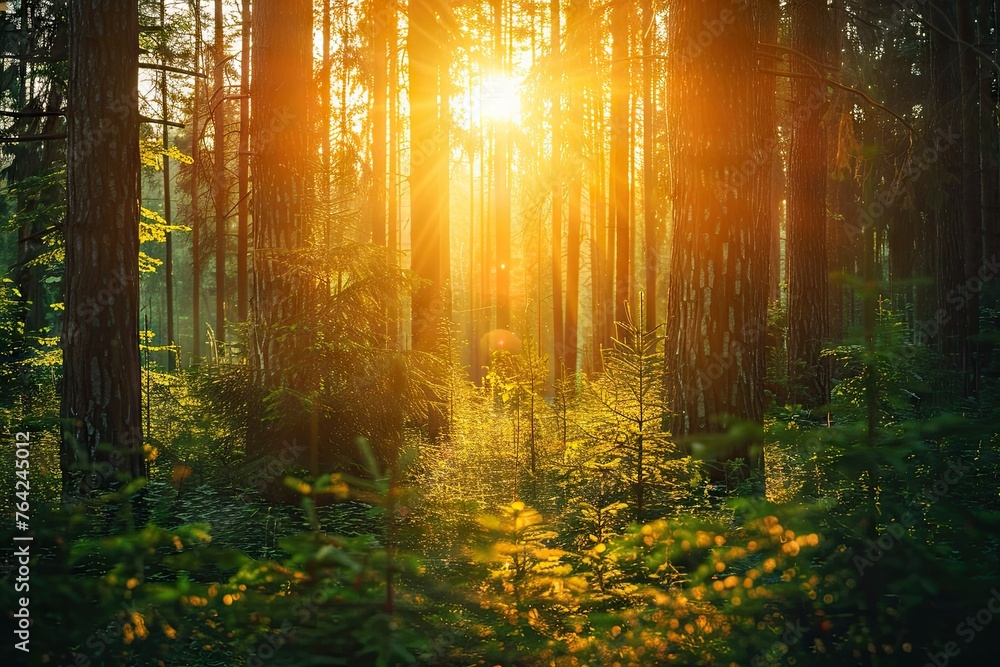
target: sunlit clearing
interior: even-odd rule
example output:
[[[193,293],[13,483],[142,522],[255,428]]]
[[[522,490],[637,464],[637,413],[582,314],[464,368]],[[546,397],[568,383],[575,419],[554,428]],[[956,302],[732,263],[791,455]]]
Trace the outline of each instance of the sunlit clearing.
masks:
[[[480,96],[480,111],[483,117],[496,121],[509,121],[516,122],[520,119],[521,105],[519,91],[519,83],[505,76],[493,75],[483,80]]]

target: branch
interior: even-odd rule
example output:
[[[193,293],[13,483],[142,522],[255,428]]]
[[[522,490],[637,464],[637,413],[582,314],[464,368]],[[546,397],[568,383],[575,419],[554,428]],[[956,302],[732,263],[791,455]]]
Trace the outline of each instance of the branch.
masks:
[[[196,71],[164,65],[148,63],[139,63],[139,69],[148,69],[189,75],[192,76],[207,79],[207,75]]]
[[[950,25],[950,21],[945,18],[953,32],[950,34],[922,16],[911,8],[908,8],[897,0],[892,2],[904,10],[911,9],[913,16],[923,25],[937,32],[946,38],[960,45],[970,49],[987,62],[1000,74],[1000,64],[986,52],[982,50],[974,44],[965,41],[958,36],[955,26]]]
[[[67,59],[65,55],[61,56],[57,55],[53,56],[9,54],[0,54],[0,59],[22,60],[26,62],[39,63],[54,63],[64,61]]]
[[[185,125],[182,123],[143,116],[139,117],[140,122],[146,123],[166,125],[166,126],[175,128],[184,129]]]
[[[64,111],[45,111],[23,112],[0,111],[0,116],[12,118],[33,118],[40,117],[63,116],[67,113]]]
[[[840,71],[840,68],[829,65],[816,60],[805,54],[793,48],[789,47],[761,42],[758,42],[758,46],[770,48],[782,51],[796,56],[810,63],[815,67],[827,70],[835,73]]]
[[[19,243],[36,240],[43,238],[54,232],[62,230],[62,224],[57,225],[53,225],[33,233],[27,236],[18,239]],[[21,263],[28,263],[26,261]]]
[[[53,134],[44,134],[9,137],[0,137],[0,144],[20,143],[24,142],[53,140],[58,140],[67,138],[67,133],[55,133]]]
[[[917,132],[904,118],[888,107],[872,99],[869,95],[858,89],[815,75],[804,73],[785,72],[783,71],[762,68],[758,70],[762,73],[789,78],[801,78],[821,81],[829,85],[854,94],[860,97],[873,106],[891,115],[906,127],[912,136],[920,136]]]

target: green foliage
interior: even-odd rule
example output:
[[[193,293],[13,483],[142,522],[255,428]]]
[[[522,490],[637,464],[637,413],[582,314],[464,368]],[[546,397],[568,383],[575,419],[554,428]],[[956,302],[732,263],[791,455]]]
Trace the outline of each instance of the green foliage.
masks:
[[[586,485],[587,469],[603,471],[602,485],[615,484],[623,491],[627,490],[631,519],[639,520],[668,514],[689,495],[691,485],[698,481],[693,462],[681,454],[664,429],[668,417],[665,404],[662,339],[657,330],[643,330],[644,304],[641,297],[636,315],[618,323],[619,337],[614,340],[614,347],[605,353],[605,372],[595,380],[586,382],[580,412],[591,415],[584,428],[588,437],[567,455],[567,465],[577,470],[569,473],[568,483]],[[579,493],[586,498],[590,492],[585,488]],[[608,501],[598,498],[593,501],[599,505]],[[606,479],[608,472],[616,479]]]

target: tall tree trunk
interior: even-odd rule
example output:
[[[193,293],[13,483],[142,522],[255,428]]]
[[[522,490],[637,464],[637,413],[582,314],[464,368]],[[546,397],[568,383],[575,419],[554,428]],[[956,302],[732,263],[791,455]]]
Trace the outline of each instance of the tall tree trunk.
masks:
[[[398,13],[397,0],[388,0],[386,9],[388,57],[389,72],[388,81],[388,110],[389,124],[388,147],[388,179],[389,177],[387,224],[387,260],[390,266],[396,266],[399,260],[398,250],[399,224],[398,220],[399,204],[397,180],[399,171],[398,142],[399,133],[398,94]],[[399,346],[399,298],[393,298],[389,304],[387,316],[388,343],[390,347],[395,348]]]
[[[372,242],[377,245],[386,245],[386,205],[387,81],[387,24],[384,14],[385,9],[373,4],[373,61],[371,125],[372,181]]]
[[[413,349],[428,352],[435,350],[443,306],[440,229],[440,192],[437,164],[441,151],[438,123],[437,22],[433,3],[429,0],[411,0],[408,13],[409,26],[407,46],[408,50],[410,89],[410,183],[412,268],[415,274],[425,282],[414,290],[412,302]]]
[[[494,126],[494,182],[496,258],[496,329],[511,329],[513,325],[511,321],[510,290],[511,255],[510,196],[508,188],[508,128],[502,119],[496,119]],[[494,28],[495,66],[500,74],[506,73],[505,63],[506,59],[503,35],[503,0],[494,0]]]
[[[964,244],[964,232],[962,212],[962,183],[958,179],[941,183],[942,202],[935,212],[937,271],[936,282],[938,311],[943,312],[936,335],[937,348],[943,354],[946,370],[962,372],[963,353],[967,344],[967,320],[963,311],[957,311],[949,299],[953,299],[957,289],[965,283]],[[958,48],[953,39],[931,29],[932,77],[934,83],[931,118],[938,131],[958,131],[953,127],[956,117],[961,124],[961,77]],[[962,173],[962,158],[958,151],[946,150],[941,154],[939,164],[943,181],[951,175]],[[938,17],[954,25],[958,22],[955,4],[946,0],[934,0]]]
[[[61,411],[64,428],[61,452],[64,492],[73,495],[145,475],[142,445],[140,362],[139,358],[138,189],[139,168],[138,61],[138,4],[128,0],[79,0],[69,4],[70,32],[68,105],[74,112],[68,116],[68,191],[65,236],[66,313],[63,330],[64,370]]]
[[[388,247],[386,226],[387,220],[386,174],[387,144],[387,63],[388,41],[387,8],[373,3],[373,14],[372,18],[373,30],[372,41],[374,54],[373,61],[371,126],[372,204],[372,244]],[[387,304],[382,304],[383,312]]]
[[[332,133],[332,108],[331,104],[332,68],[332,0],[323,0],[322,31],[322,63],[319,78],[319,128],[322,157],[322,168],[319,176],[320,182],[319,186],[320,202],[323,212],[323,245],[328,250],[332,243],[330,223],[334,208],[332,198],[332,180],[333,164],[331,131]]]
[[[834,278],[828,285],[828,334],[832,341],[842,341],[844,329],[843,298],[844,294],[843,281],[838,277],[845,272],[845,244],[847,239],[845,221],[856,221],[856,217],[850,210],[857,205],[849,197],[849,180],[852,176],[846,162],[834,165],[830,159],[830,170],[835,173],[835,180],[828,183],[829,214],[827,218],[827,234],[828,274]],[[844,63],[844,47],[846,39],[846,13],[843,0],[834,0],[830,10],[832,24],[830,50],[831,65],[842,70]],[[840,140],[841,124],[850,118],[842,108],[837,108],[834,115],[837,120],[827,124],[828,146],[837,146]],[[840,74],[835,74],[836,80],[840,79]],[[776,256],[773,261],[780,264]]]
[[[788,176],[787,264],[788,268],[788,380],[791,400],[810,410],[828,403],[830,389],[829,364],[822,356],[823,344],[829,335],[827,250],[826,243],[826,198],[828,174],[825,131],[822,114],[816,101],[826,97],[826,83],[806,78],[792,79],[792,109],[799,110],[815,109],[810,113],[801,112],[791,127]],[[792,0],[789,6],[792,48],[807,58],[792,55],[792,71],[805,75],[816,75],[816,63],[825,63],[829,18],[826,0]]]
[[[628,306],[631,264],[630,241],[629,237],[631,229],[629,167],[631,160],[629,149],[630,145],[629,102],[630,95],[629,42],[628,34],[630,3],[625,0],[614,0],[611,10],[611,35],[612,43],[610,119],[611,128],[610,149],[610,172],[611,222],[615,230],[614,250],[615,264],[614,276],[615,319],[620,322],[627,322],[626,310]],[[614,333],[613,323],[610,333]]]
[[[173,239],[171,231],[167,231],[165,235],[165,256],[164,269],[165,273],[167,333],[166,338],[169,346],[175,346],[175,338],[173,246]],[[164,155],[163,162],[164,219],[169,226],[172,220],[172,206],[170,168],[170,160]],[[161,94],[162,116],[164,121],[169,120],[168,73],[164,70],[161,81]],[[177,357],[172,349],[168,350],[167,365],[168,372],[176,370]],[[164,149],[169,147],[169,126],[164,122],[162,130],[162,140]],[[161,64],[167,65],[167,50],[165,37],[160,37],[165,41],[160,45],[162,51]],[[161,0],[160,7],[160,26],[165,25],[165,0]]]
[[[581,233],[583,198],[583,185],[582,174],[584,167],[582,148],[584,129],[584,97],[581,89],[585,79],[585,56],[581,34],[584,29],[588,12],[588,0],[571,0],[567,28],[567,54],[568,64],[567,81],[568,99],[567,118],[564,124],[570,160],[568,171],[569,181],[567,188],[567,251],[566,274],[566,309],[564,342],[565,350],[564,369],[571,375],[577,371],[578,356],[579,300],[581,260]]]
[[[666,345],[667,384],[673,405],[675,435],[723,430],[727,417],[761,423],[764,409],[763,378],[765,351],[768,223],[761,200],[767,193],[768,168],[740,174],[739,167],[764,146],[769,133],[765,114],[768,86],[759,72],[753,50],[758,38],[755,23],[768,6],[768,0],[755,0],[736,8],[727,0],[708,0],[697,3],[680,3],[673,8],[672,31],[668,56],[672,78],[669,89],[671,163],[684,166],[673,174],[673,242]],[[750,464],[750,443],[743,442],[721,457]],[[719,35],[693,55],[692,47],[706,28]]]
[[[645,309],[646,319],[645,326],[648,331],[655,329],[659,322],[657,318],[657,297],[658,243],[659,239],[657,215],[658,193],[656,178],[654,147],[656,107],[653,97],[653,77],[655,65],[653,49],[653,41],[655,29],[655,16],[652,0],[642,0],[642,50],[643,54],[642,75],[642,95],[643,123],[642,133],[643,153],[643,203],[645,254]]]
[[[994,84],[997,79],[997,69],[984,62],[980,68],[979,103],[981,118],[982,145],[981,166],[981,184],[983,215],[983,258],[991,258],[1000,253],[1000,165],[998,165],[998,152],[1000,145],[998,134],[997,100],[993,92]],[[997,3],[982,2],[980,6],[979,31],[979,42],[984,45],[990,38],[990,29],[997,31],[1000,18],[995,12]],[[994,39],[994,48],[990,54],[995,60],[1000,57],[1000,41]]]
[[[983,229],[983,258],[992,261],[1000,252],[1000,181],[1000,166],[998,162],[1000,143],[998,134],[997,101],[992,92],[998,71],[985,61],[981,63],[979,89],[979,107],[981,119],[981,160],[980,183],[982,197]],[[980,15],[978,25],[979,44],[986,44],[991,37],[990,29],[997,30],[999,16],[994,11],[997,3],[982,2],[980,6]],[[981,355],[977,365],[981,369],[990,368],[995,357],[996,344],[989,341],[979,343]],[[998,43],[994,39],[994,48],[990,54],[996,60],[998,56]]]
[[[964,286],[966,281],[978,275],[983,264],[983,194],[981,189],[980,170],[982,147],[980,137],[979,87],[980,83],[979,58],[976,52],[976,6],[981,3],[973,0],[958,0],[958,35],[960,42],[960,70],[962,82],[962,223],[964,239]],[[961,313],[966,319],[967,340],[961,351],[964,390],[966,397],[978,393],[979,346],[975,339],[979,331],[980,303],[979,291],[969,289],[967,294],[965,306]]]
[[[225,148],[226,96],[224,74],[225,70],[224,19],[222,0],[215,0],[214,39],[214,91],[211,99],[214,134],[213,145],[214,149],[213,166],[214,170],[213,185],[215,212],[215,228],[216,340],[222,343],[225,339],[226,253],[226,219],[228,211],[228,180],[225,168]]]
[[[249,273],[248,269],[249,251],[249,207],[250,119],[251,23],[251,0],[243,0],[242,5],[240,104],[239,139],[238,174],[237,239],[237,299],[238,319],[241,323],[247,320],[249,303]]]
[[[200,77],[195,77],[194,84],[191,125],[192,159],[190,203],[190,225],[192,229],[192,247],[191,251],[192,267],[192,363],[197,363],[201,356],[201,345],[203,332],[201,317],[201,279],[202,275],[201,252],[201,232],[202,222],[200,206],[200,181],[201,175],[200,134],[201,130],[199,120],[202,109],[203,85]],[[192,5],[195,27],[195,71],[202,72],[202,50],[203,38],[201,18],[201,0],[193,0]]]
[[[445,25],[438,24],[438,82],[439,112],[437,141],[439,142],[435,176],[439,190],[440,267],[444,316],[447,321],[451,321],[453,314],[451,273],[450,200],[451,114],[450,100],[451,90],[450,72],[451,64],[451,47]]]
[[[561,12],[559,0],[550,0],[550,40],[552,64],[552,91],[551,134],[552,150],[551,156],[552,188],[551,269],[552,273],[553,341],[553,359],[554,377],[558,382],[563,377],[565,356],[563,306],[562,232],[562,167],[561,163],[562,143],[562,72],[563,64],[561,50]]]
[[[312,7],[310,0],[257,0],[252,17],[254,45],[252,56],[254,99],[251,123],[251,167],[254,178],[253,225],[254,257],[251,341],[254,366],[261,375],[265,387],[273,389],[281,385],[303,391],[310,375],[308,359],[302,356],[309,345],[300,323],[307,309],[309,294],[316,288],[309,277],[297,269],[300,262],[293,257],[312,246],[313,234],[315,139],[313,130]]]

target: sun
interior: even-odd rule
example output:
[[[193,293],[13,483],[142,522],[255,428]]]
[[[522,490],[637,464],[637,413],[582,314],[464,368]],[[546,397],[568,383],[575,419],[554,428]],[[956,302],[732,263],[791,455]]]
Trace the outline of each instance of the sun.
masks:
[[[479,110],[483,118],[496,122],[519,122],[521,113],[520,83],[512,78],[500,75],[490,75],[483,79],[479,93]]]

